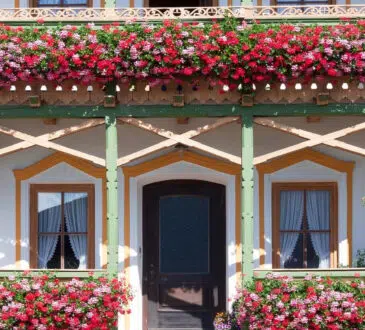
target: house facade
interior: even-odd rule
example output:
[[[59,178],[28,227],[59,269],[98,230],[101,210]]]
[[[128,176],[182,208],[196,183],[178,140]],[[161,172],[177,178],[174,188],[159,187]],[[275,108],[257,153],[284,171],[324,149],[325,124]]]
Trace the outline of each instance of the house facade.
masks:
[[[294,74],[292,79],[250,82],[250,92],[243,92],[236,86],[219,82],[213,83],[199,72],[193,79],[159,78],[157,82],[146,79],[96,79],[85,82],[82,77],[57,81],[46,74],[53,70],[49,67],[37,79],[19,78],[7,82],[1,75],[0,104],[0,275],[5,276],[21,270],[55,271],[59,277],[87,277],[89,272],[114,276],[124,272],[136,292],[131,315],[120,317],[119,329],[131,330],[160,329],[211,329],[213,314],[228,308],[238,285],[253,277],[262,277],[273,271],[299,277],[309,273],[339,277],[353,277],[354,273],[365,274],[365,269],[355,268],[357,252],[364,249],[365,209],[362,201],[365,194],[365,157],[364,86],[361,80],[346,73],[309,80]],[[212,19],[223,20],[227,14],[250,24],[280,23],[285,20],[304,29],[307,23],[336,25],[345,16],[354,24],[365,17],[365,8],[361,0],[313,1],[285,1],[259,0],[241,3],[234,0],[176,2],[173,9],[153,9],[168,7],[167,1],[119,0],[5,0],[0,3],[0,20],[8,26],[46,26],[95,23],[96,29],[111,22],[158,25],[165,19],[210,23]],[[77,29],[61,28],[59,33],[74,33]],[[11,59],[0,62],[2,72]],[[365,35],[359,34],[358,40],[361,46]]]

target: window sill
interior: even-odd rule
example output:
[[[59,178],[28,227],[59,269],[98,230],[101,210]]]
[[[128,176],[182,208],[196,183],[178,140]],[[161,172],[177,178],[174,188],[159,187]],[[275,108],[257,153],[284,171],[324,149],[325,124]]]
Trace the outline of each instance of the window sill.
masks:
[[[13,275],[20,275],[24,274],[26,276],[29,271],[32,275],[36,274],[49,273],[56,275],[57,278],[71,278],[75,277],[80,278],[87,278],[91,275],[89,274],[93,272],[93,276],[97,277],[102,276],[107,276],[107,271],[103,269],[97,269],[75,270],[52,270],[34,269],[30,269],[20,270],[16,269],[10,270],[2,269],[4,270],[0,270],[0,278],[4,278]]]

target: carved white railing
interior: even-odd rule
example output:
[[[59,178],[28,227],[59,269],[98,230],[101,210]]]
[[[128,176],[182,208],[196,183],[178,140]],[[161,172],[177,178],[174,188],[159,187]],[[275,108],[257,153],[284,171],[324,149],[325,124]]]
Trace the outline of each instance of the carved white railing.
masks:
[[[259,7],[251,6],[229,7],[206,7],[190,8],[186,7],[168,8],[38,8],[0,9],[0,22],[15,22],[19,21],[28,22],[36,21],[42,19],[45,21],[76,21],[85,22],[120,21],[124,22],[133,20],[142,21],[158,21],[167,19],[198,20],[221,19],[227,16],[231,16],[241,19],[255,19],[259,20],[274,19],[307,19],[340,18],[344,17],[349,18],[365,18],[365,4],[363,5],[329,5],[307,6],[263,6]]]

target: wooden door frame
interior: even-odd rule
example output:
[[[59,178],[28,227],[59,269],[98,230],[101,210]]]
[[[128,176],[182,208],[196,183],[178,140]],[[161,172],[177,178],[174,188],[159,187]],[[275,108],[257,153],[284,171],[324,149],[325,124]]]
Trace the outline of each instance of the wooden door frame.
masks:
[[[223,292],[223,296],[219,296],[218,303],[219,305],[223,305],[223,308],[225,308],[225,301],[227,297],[227,275],[226,270],[227,258],[226,253],[227,241],[226,237],[227,225],[227,211],[226,213],[227,203],[226,196],[227,192],[227,188],[224,184],[210,181],[193,179],[171,179],[167,180],[157,181],[143,186],[142,189],[142,240],[143,252],[145,248],[144,239],[145,241],[146,228],[145,227],[146,222],[145,213],[146,201],[144,198],[144,187],[151,185],[157,185],[169,183],[173,185],[178,185],[179,181],[183,184],[193,184],[194,182],[206,184],[218,185],[223,186],[224,192],[224,236],[224,248],[222,252],[222,260],[224,267],[224,276],[219,283]],[[142,263],[142,330],[148,330],[149,318],[148,312],[149,308],[148,291],[145,279],[143,278],[147,275],[145,273],[146,261],[147,263],[146,253],[142,253],[143,258]],[[209,230],[210,234],[212,229],[210,226]],[[211,247],[209,250],[211,251]]]

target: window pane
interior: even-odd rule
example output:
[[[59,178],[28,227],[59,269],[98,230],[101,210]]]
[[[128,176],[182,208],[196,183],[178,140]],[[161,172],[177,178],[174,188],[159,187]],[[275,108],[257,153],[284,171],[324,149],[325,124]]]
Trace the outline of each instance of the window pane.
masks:
[[[53,5],[56,6],[61,4],[61,0],[38,0],[38,5],[41,6],[45,6],[43,5],[49,6]]]
[[[280,191],[280,230],[288,230],[292,231],[295,230],[300,230],[302,225],[303,218],[304,204],[304,191],[298,190],[292,190],[288,191]]]
[[[162,273],[209,273],[209,198],[202,196],[170,196],[161,198],[160,203],[160,268]]]
[[[64,199],[65,227],[67,232],[72,233],[86,233],[88,228],[87,229],[88,215],[88,197],[87,193],[64,193]]]
[[[280,262],[281,268],[303,268],[303,234],[291,233],[281,233],[280,238],[280,258],[281,258]]]
[[[60,235],[40,235],[38,238],[38,268],[43,269],[57,269],[61,268],[61,250]]]
[[[38,193],[38,232],[41,233],[59,232],[60,231],[62,211],[61,209],[62,201],[62,193]]]
[[[330,233],[310,233],[308,240],[308,268],[311,264],[313,268],[330,268]],[[312,252],[310,251],[312,246]],[[311,252],[311,256],[309,252]]]
[[[82,6],[87,5],[87,0],[64,0],[64,4],[66,5],[73,6],[84,5]]]
[[[65,269],[87,269],[87,235],[70,235],[65,237]]]
[[[330,230],[330,205],[331,195],[330,191],[312,190],[314,191],[306,191],[306,207],[307,219],[309,230]]]

